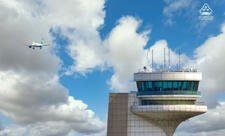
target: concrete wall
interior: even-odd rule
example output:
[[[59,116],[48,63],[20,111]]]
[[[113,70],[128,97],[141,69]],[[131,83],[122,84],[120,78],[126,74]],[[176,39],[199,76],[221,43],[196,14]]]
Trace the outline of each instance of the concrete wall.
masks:
[[[129,94],[128,105],[128,123],[127,121],[128,125],[127,131],[128,135],[126,136],[166,136],[166,135],[163,130],[159,127],[155,125],[147,119],[134,114],[135,113],[131,112],[131,106],[132,106],[139,103],[139,101],[135,94]]]
[[[110,93],[109,99],[108,114],[108,121],[107,132],[107,136],[127,136],[127,125],[128,101],[128,93]]]
[[[110,93],[109,99],[108,116],[107,136],[166,136],[163,130],[159,127],[153,124],[147,119],[146,119],[134,114],[131,110],[131,106],[138,102],[139,101],[135,94],[129,93]]]

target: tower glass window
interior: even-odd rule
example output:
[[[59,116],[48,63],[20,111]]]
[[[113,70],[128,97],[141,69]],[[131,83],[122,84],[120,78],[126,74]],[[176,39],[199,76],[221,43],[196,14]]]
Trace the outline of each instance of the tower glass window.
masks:
[[[137,87],[139,92],[146,91],[197,91],[198,89],[199,81],[137,81]]]
[[[162,91],[163,86],[162,88],[162,82],[160,81],[154,81],[153,83],[153,87],[155,91]]]
[[[141,91],[144,91],[145,89],[144,82],[141,82],[141,89],[142,87]]]
[[[188,82],[184,81],[183,82],[182,90],[187,90],[187,83]]]
[[[194,91],[197,91],[198,89],[199,82],[195,82],[194,85]]]
[[[173,81],[173,90],[178,90],[178,82],[177,81]]]
[[[172,90],[173,88],[172,84],[173,86],[172,81],[169,81],[168,84],[168,89],[166,90]],[[166,82],[166,81],[165,80],[165,82]]]
[[[168,83],[167,82],[163,82],[163,90],[167,91],[168,89]]]
[[[194,81],[192,81],[191,84],[191,90],[194,90]]]
[[[178,84],[178,90],[182,90],[182,81],[179,81]]]
[[[152,82],[148,82],[148,88],[149,86],[148,91],[152,91]]]

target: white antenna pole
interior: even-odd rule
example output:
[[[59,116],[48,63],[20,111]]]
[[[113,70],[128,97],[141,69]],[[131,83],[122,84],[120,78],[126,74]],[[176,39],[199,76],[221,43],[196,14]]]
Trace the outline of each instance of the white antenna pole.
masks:
[[[179,60],[178,69],[180,72],[180,48],[179,51]]]
[[[165,61],[165,47],[164,50],[164,66],[163,70],[165,73],[166,69],[165,64],[166,66]]]
[[[147,60],[147,64],[149,64],[149,51],[147,49],[147,54],[146,58]]]
[[[169,53],[168,54],[169,58],[168,63],[168,72],[170,69],[170,50],[169,48]]]
[[[154,72],[154,68],[153,55],[153,48],[152,50],[152,72]]]

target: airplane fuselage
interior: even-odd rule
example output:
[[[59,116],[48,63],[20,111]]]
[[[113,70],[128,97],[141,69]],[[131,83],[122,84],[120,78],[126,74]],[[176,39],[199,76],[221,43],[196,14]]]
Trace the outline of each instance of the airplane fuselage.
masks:
[[[40,50],[43,46],[47,46],[47,44],[39,43],[37,43],[33,42],[30,46],[29,44],[29,48],[35,49],[36,48],[40,48]]]

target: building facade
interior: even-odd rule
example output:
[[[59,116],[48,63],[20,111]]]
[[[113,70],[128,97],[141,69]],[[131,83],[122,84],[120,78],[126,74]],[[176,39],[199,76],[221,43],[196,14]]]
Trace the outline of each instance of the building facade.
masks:
[[[206,112],[208,107],[203,103],[198,102],[197,98],[201,97],[198,88],[199,83],[202,78],[202,73],[198,72],[139,72],[134,74],[134,79],[136,82],[138,91],[132,91],[129,93],[110,93],[109,99],[108,116],[108,121],[107,136],[173,136],[174,133],[177,127],[181,122],[186,120],[190,118]]]

